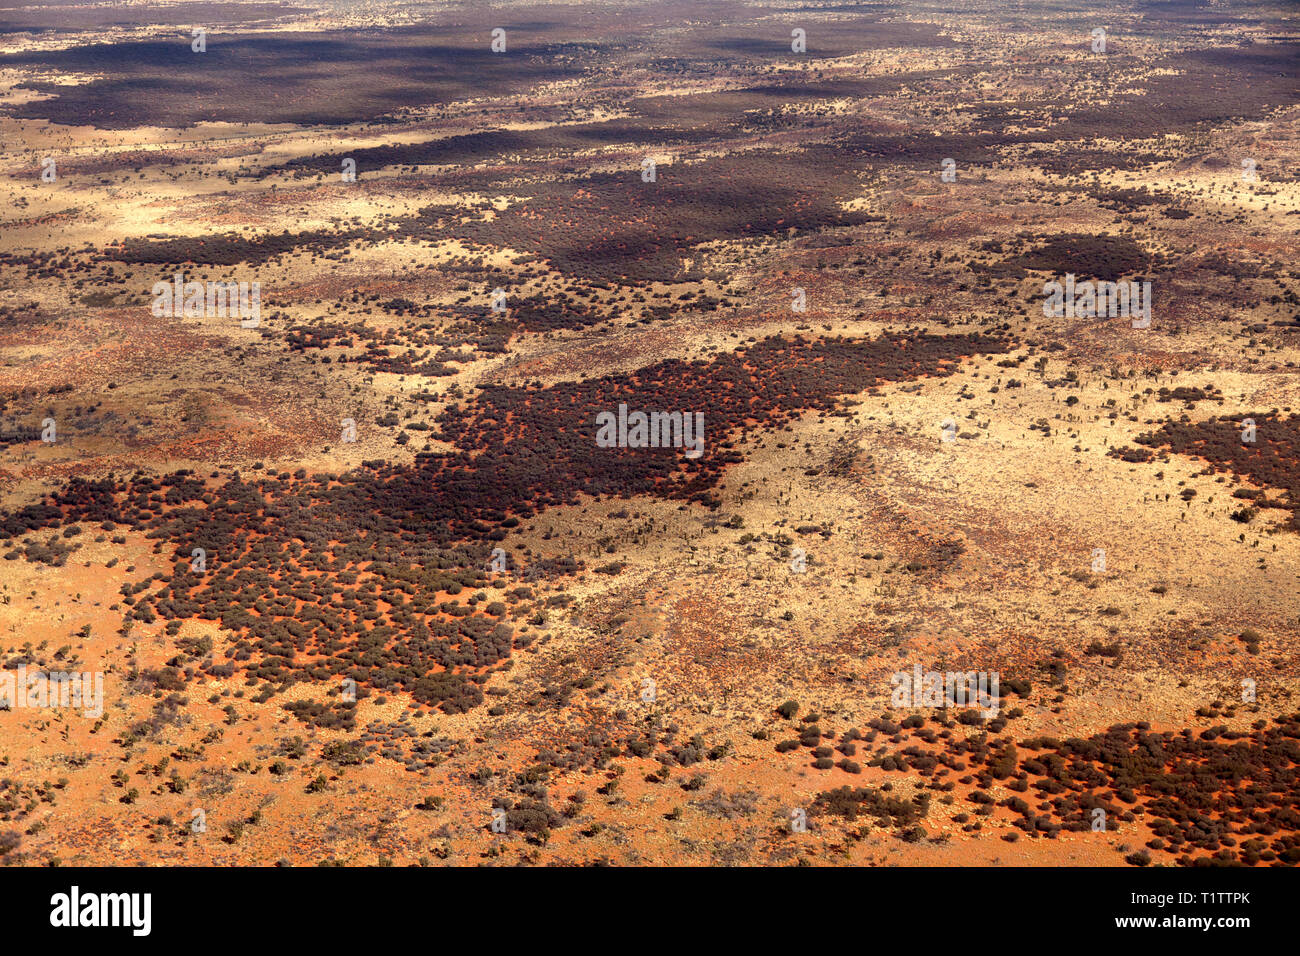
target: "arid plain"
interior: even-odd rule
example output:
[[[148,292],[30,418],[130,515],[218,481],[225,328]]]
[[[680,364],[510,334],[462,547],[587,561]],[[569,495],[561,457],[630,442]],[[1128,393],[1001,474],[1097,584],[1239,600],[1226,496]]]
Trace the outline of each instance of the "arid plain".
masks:
[[[0,721],[0,861],[24,865],[1293,865],[1300,861],[1300,145],[1295,8],[1277,3],[1136,2],[1066,10],[1057,4],[713,2],[522,4],[0,3],[0,673],[103,675],[100,706],[52,706],[16,682]],[[599,417],[620,408],[702,417],[701,451],[600,441]],[[1048,284],[1149,283],[1148,315],[1044,308]],[[996,675],[994,701],[899,699],[899,673]],[[227,309],[187,290],[232,286]]]

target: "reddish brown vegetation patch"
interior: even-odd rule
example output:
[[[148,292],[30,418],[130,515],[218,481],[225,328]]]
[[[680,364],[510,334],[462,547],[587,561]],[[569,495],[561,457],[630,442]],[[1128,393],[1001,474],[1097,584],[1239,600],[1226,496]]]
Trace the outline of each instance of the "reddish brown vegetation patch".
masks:
[[[550,505],[574,503],[582,493],[598,496],[646,494],[711,502],[709,494],[727,464],[741,460],[730,439],[751,427],[775,427],[808,409],[829,408],[840,394],[857,392],[884,381],[949,374],[962,355],[1005,349],[1004,341],[975,335],[897,335],[866,342],[769,340],[708,362],[667,361],[629,374],[541,389],[496,387],[441,416],[442,436],[457,448],[452,453],[420,454],[414,467],[374,463],[341,477],[274,474],[249,482],[237,474],[216,488],[187,471],[156,479],[139,474],[129,480],[74,481],[46,502],[3,517],[0,530],[7,537],[72,521],[131,526],[158,540],[157,551],[174,554],[174,572],[124,587],[123,598],[138,621],[208,619],[241,636],[222,663],[195,659],[187,670],[266,681],[265,694],[299,680],[347,677],[375,689],[401,689],[422,702],[457,711],[478,703],[485,674],[512,651],[514,632],[497,609],[445,599],[483,581],[490,549],[523,519]],[[678,448],[598,448],[594,416],[624,401],[633,409],[704,411],[706,452],[699,460],[685,459]],[[206,569],[190,569],[194,548],[204,549]]]
[[[1211,419],[1199,423],[1167,422],[1158,431],[1135,438],[1136,443],[1152,449],[1166,448],[1179,454],[1205,459],[1215,471],[1229,472],[1245,478],[1258,485],[1283,490],[1286,496],[1281,500],[1265,503],[1292,511],[1289,527],[1300,531],[1300,417],[1292,416],[1283,418],[1274,413],[1257,412]],[[1116,449],[1110,453],[1127,461],[1147,461],[1153,456],[1142,449]],[[1245,419],[1252,419],[1255,424],[1255,441],[1247,442],[1243,436]],[[1233,514],[1234,520],[1248,521],[1251,516],[1247,511]]]
[[[564,273],[616,281],[669,281],[685,277],[682,260],[701,242],[769,235],[794,230],[801,232],[868,221],[867,214],[843,212],[838,201],[855,192],[857,180],[846,168],[845,157],[802,151],[797,156],[760,152],[744,153],[691,164],[660,165],[653,183],[642,182],[639,166],[620,173],[596,175],[582,181],[544,184],[528,188],[528,198],[489,221],[465,223],[454,231],[481,243],[539,253]]]
[[[1256,721],[1249,733],[1234,732],[1221,725],[1197,731],[1152,732],[1148,723],[1121,724],[1085,739],[1041,737],[1017,742],[1004,733],[1008,721],[1002,716],[987,722],[972,710],[950,719],[946,714],[928,719],[916,714],[899,721],[887,713],[841,735],[835,749],[847,757],[836,765],[847,766],[863,747],[866,766],[929,778],[928,790],[959,794],[971,805],[975,820],[964,828],[976,832],[1000,810],[1010,812],[1012,825],[1034,838],[1055,838],[1061,831],[1088,832],[1104,819],[1106,832],[1124,833],[1139,822],[1154,835],[1145,846],[1178,865],[1296,864],[1300,857],[1300,713]],[[860,810],[884,825],[908,825],[925,816],[931,804],[925,793],[907,802],[888,797],[876,789],[844,787],[818,795],[815,810],[854,819]],[[815,746],[830,754],[836,735],[805,724],[800,739],[777,744],[780,752]],[[958,722],[987,729],[970,736],[952,732]],[[1126,858],[1138,866],[1150,862],[1152,854],[1142,849]],[[988,791],[997,788],[1014,792],[998,798]]]

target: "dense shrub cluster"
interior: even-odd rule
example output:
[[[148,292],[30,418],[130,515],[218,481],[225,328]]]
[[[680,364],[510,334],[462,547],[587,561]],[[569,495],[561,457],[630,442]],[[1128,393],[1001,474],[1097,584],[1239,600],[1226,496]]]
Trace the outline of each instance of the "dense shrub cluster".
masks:
[[[187,470],[165,476],[71,482],[48,501],[0,516],[0,537],[58,524],[111,522],[145,531],[174,560],[173,571],[124,587],[123,600],[136,620],[196,618],[215,621],[238,636],[223,661],[208,661],[210,674],[242,670],[249,681],[280,687],[302,679],[350,678],[375,690],[402,690],[424,703],[459,712],[480,703],[486,674],[512,651],[515,630],[500,618],[505,608],[448,598],[483,581],[490,551],[515,524],[548,506],[574,503],[580,494],[606,497],[645,494],[712,503],[711,490],[728,464],[740,460],[731,439],[750,428],[779,426],[807,409],[830,408],[841,394],[858,392],[884,381],[950,373],[964,354],[1005,350],[1004,340],[974,335],[898,334],[867,341],[769,339],[710,361],[665,361],[629,374],[539,388],[494,386],[440,416],[441,435],[456,451],[419,454],[413,466],[371,463],[345,476],[271,474],[249,482],[237,473],[216,488]],[[623,402],[636,409],[706,410],[706,454],[690,461],[675,448],[607,449],[595,445],[595,415]],[[191,571],[191,551],[198,546],[211,556],[204,572]],[[561,560],[549,570],[573,570]]]
[[[1152,457],[1151,449],[1167,449],[1182,455],[1198,457],[1210,463],[1211,468],[1243,477],[1255,484],[1284,491],[1282,499],[1268,499],[1261,496],[1252,496],[1259,506],[1289,509],[1293,513],[1288,526],[1300,531],[1300,416],[1283,417],[1274,412],[1244,412],[1239,414],[1214,418],[1200,422],[1168,421],[1154,432],[1140,436],[1134,440],[1145,448],[1112,450],[1111,454],[1127,461],[1147,461]],[[1243,421],[1249,417],[1256,422],[1255,442],[1242,441]]]
[[[1122,278],[1132,279],[1140,274],[1150,272],[1159,262],[1158,255],[1147,252],[1129,237],[1090,234],[1064,234],[1047,239],[1038,246],[1008,260],[1006,264],[1015,267],[1046,272],[1057,277],[1071,272],[1081,279],[1090,278],[1105,281],[1116,281]]]
[[[1178,864],[1300,863],[1300,712],[1254,723],[1252,731],[1238,734],[1221,725],[1200,731],[1153,732],[1147,723],[1121,724],[1088,738],[1034,738],[1017,743],[983,734],[963,738],[946,732],[938,736],[915,725],[914,735],[939,749],[908,746],[877,758],[877,766],[888,771],[906,771],[934,779],[933,788],[952,789],[938,778],[964,772],[959,782],[978,787],[967,798],[988,813],[994,801],[985,790],[996,784],[1021,794],[997,802],[1016,815],[1015,826],[1031,836],[1054,838],[1060,831],[1091,831],[1094,809],[1103,808],[1111,832],[1141,818],[1158,837],[1147,845]],[[823,795],[825,806],[843,808],[851,792],[845,788]],[[908,729],[883,718],[871,723],[885,732]]]
[[[875,788],[842,786],[833,790],[820,793],[812,803],[813,813],[839,816],[851,821],[856,820],[861,813],[875,818],[881,826],[910,827],[926,817],[929,813],[931,798],[929,794],[918,794],[911,799],[895,797]]]
[[[656,183],[643,183],[638,167],[625,172],[597,174],[581,180],[529,185],[527,197],[490,220],[473,221],[450,227],[452,232],[491,246],[526,250],[541,255],[566,274],[620,282],[672,281],[688,277],[682,262],[699,243],[797,231],[804,232],[865,221],[865,214],[842,210],[839,201],[859,188],[845,154],[829,155],[808,150],[798,157],[753,152],[658,168]]]

